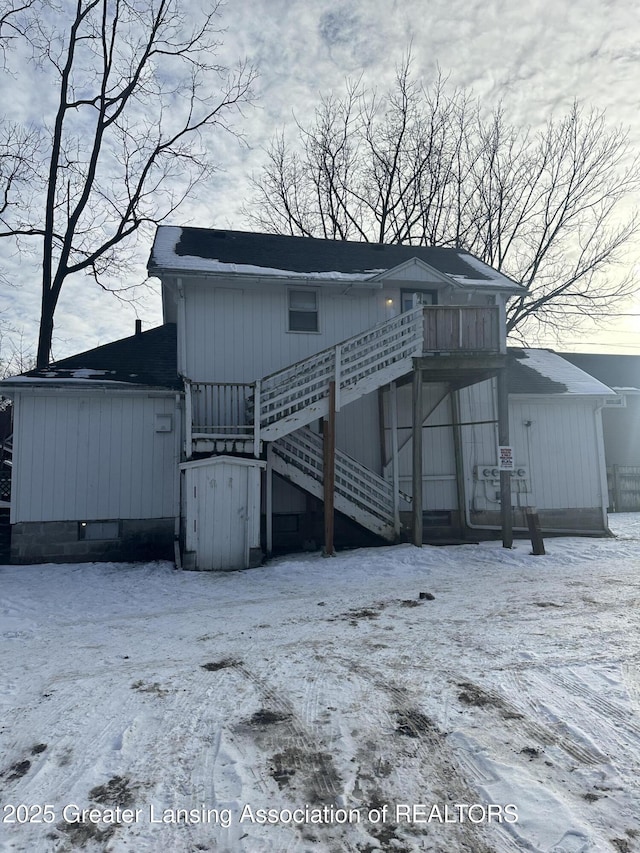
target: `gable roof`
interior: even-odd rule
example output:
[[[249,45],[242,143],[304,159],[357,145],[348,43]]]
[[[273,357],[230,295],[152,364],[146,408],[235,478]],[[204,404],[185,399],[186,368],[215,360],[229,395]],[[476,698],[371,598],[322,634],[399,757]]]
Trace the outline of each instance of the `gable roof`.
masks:
[[[369,281],[392,269],[415,259],[462,285],[469,284],[514,292],[520,292],[520,285],[462,249],[319,239],[315,238],[186,227],[158,226],[148,266],[151,276],[161,271],[240,274],[336,280]]]
[[[640,391],[640,356],[619,354],[562,353],[563,358],[596,377],[611,387],[623,391]]]
[[[55,362],[43,368],[37,368],[19,376],[8,379],[3,384],[10,386],[14,384],[30,384],[91,383],[117,383],[154,388],[181,389],[182,383],[177,373],[176,324],[166,324]]]
[[[508,386],[509,394],[518,395],[551,395],[614,396],[615,392],[609,387],[552,350],[523,348],[509,348],[508,375]]]

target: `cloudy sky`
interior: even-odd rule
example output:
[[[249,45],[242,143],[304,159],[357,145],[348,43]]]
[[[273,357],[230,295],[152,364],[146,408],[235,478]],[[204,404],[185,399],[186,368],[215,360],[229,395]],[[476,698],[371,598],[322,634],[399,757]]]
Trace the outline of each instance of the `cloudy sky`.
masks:
[[[215,157],[225,167],[200,198],[175,217],[171,223],[243,229],[249,227],[240,210],[249,194],[248,176],[260,167],[263,147],[275,130],[292,125],[294,114],[302,120],[311,114],[320,94],[343,93],[345,77],[362,77],[364,82],[382,89],[393,80],[395,67],[411,45],[415,72],[429,85],[440,68],[453,84],[469,88],[489,107],[501,101],[512,124],[539,126],[553,113],[562,114],[576,98],[607,112],[609,123],[629,125],[634,149],[640,151],[640,16],[634,0],[473,0],[300,0],[228,0],[222,18],[226,33],[219,57],[230,64],[243,55],[249,57],[259,70],[256,107],[247,111],[241,126],[247,146],[218,135],[212,141]],[[158,282],[142,293],[137,306],[123,304],[85,279],[66,286],[58,308],[54,352],[57,358],[133,333],[134,317],[140,316],[146,329],[161,322]],[[0,262],[17,286],[0,290],[0,315],[24,330],[26,342],[36,339],[39,299],[37,271],[25,258],[19,259],[0,245]],[[640,316],[621,317],[606,333],[591,332],[579,341],[567,340],[567,347],[640,354]],[[3,78],[0,105],[5,115],[10,110],[37,113],[42,96],[33,86],[26,92],[19,76]],[[140,264],[131,269],[128,284],[142,281],[151,243],[145,240],[140,246]],[[629,305],[629,314],[640,313],[640,301]]]

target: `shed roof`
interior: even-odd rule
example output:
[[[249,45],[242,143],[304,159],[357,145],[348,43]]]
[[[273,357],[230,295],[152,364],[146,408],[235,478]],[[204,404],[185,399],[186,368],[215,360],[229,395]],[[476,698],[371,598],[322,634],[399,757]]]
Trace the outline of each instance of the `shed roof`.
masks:
[[[50,381],[52,385],[61,382],[120,383],[157,388],[179,389],[183,386],[177,373],[176,324],[166,324],[60,360],[42,368],[38,368],[7,380],[5,384],[22,383],[42,384]]]
[[[562,357],[573,364],[591,374],[614,389],[640,392],[640,356],[623,354],[562,353]]]
[[[275,277],[282,276],[335,280],[370,281],[380,275],[413,259],[417,259],[458,283],[519,292],[520,285],[462,249],[319,239],[315,238],[186,227],[158,226],[149,263],[149,271],[152,275],[164,270],[209,273],[229,273]]]

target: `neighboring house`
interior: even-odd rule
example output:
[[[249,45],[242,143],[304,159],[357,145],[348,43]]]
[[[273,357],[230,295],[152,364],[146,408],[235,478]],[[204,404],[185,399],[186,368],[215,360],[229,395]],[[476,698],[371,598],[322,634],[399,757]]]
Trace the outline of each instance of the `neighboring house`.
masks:
[[[12,560],[17,561],[171,557],[194,569],[240,568],[258,564],[264,552],[320,547],[329,528],[323,525],[323,502],[336,508],[336,544],[397,541],[411,534],[416,541],[452,541],[499,533],[501,519],[498,443],[513,446],[515,467],[509,478],[515,528],[526,529],[525,508],[536,506],[544,531],[605,534],[607,498],[600,411],[615,396],[611,389],[553,353],[540,350],[506,350],[506,301],[521,292],[520,286],[462,250],[343,242],[237,232],[160,226],[154,243],[148,271],[161,281],[165,325],[7,381],[0,388],[14,400],[14,479],[12,499]]]
[[[640,511],[640,356],[611,354],[561,353],[562,357],[610,386],[618,395],[618,406],[603,412],[603,429],[605,453],[609,485],[609,506],[612,511]]]

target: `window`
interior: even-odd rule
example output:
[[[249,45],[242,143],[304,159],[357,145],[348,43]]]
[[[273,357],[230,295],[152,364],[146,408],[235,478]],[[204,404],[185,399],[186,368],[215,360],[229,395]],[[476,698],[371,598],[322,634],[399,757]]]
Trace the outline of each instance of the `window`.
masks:
[[[290,290],[288,293],[288,330],[296,332],[319,332],[318,311],[318,295],[316,291],[310,290]]]
[[[118,521],[88,521],[84,522],[79,522],[78,529],[78,539],[83,540],[114,540],[119,538],[120,534],[120,526]]]
[[[433,290],[429,290],[411,289],[413,290],[401,289],[401,312],[411,311],[414,305],[433,305],[437,304],[437,291]]]

